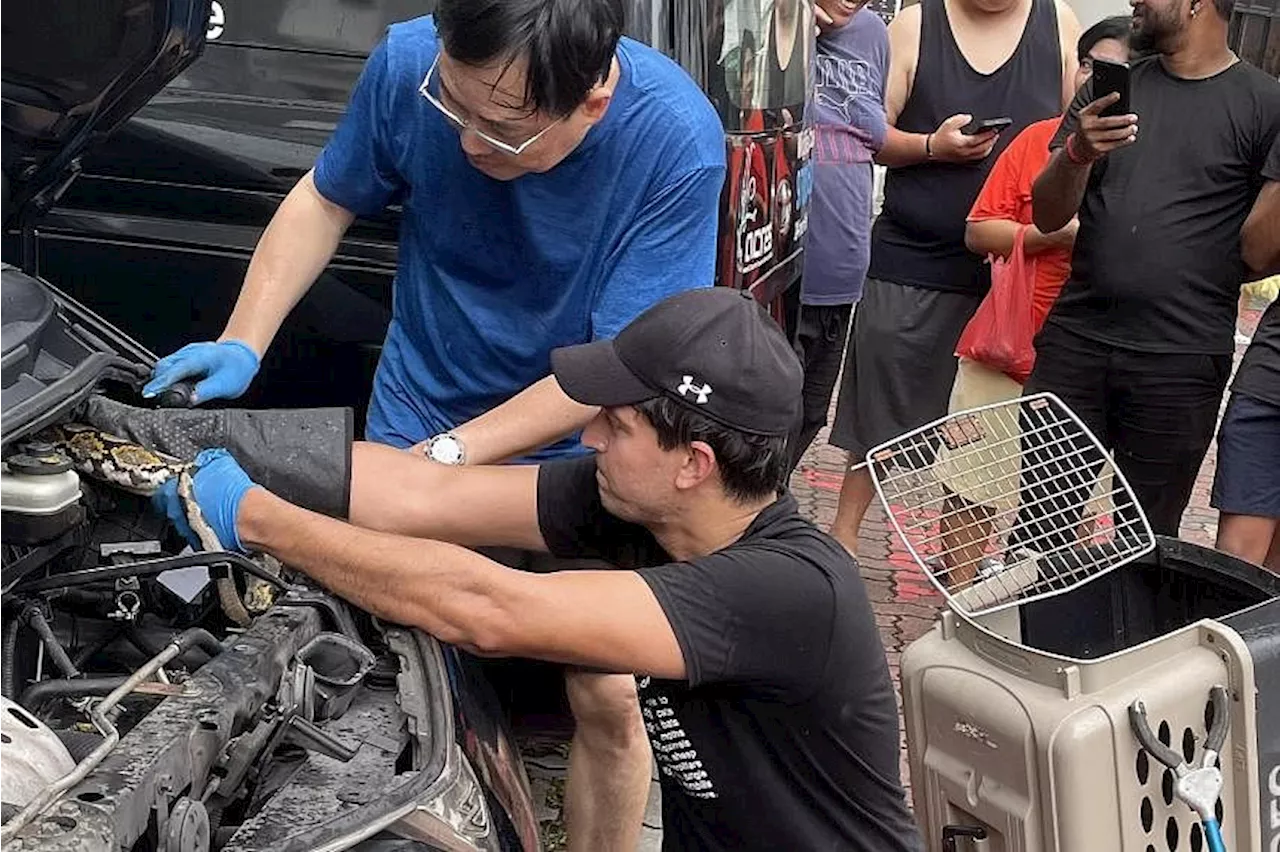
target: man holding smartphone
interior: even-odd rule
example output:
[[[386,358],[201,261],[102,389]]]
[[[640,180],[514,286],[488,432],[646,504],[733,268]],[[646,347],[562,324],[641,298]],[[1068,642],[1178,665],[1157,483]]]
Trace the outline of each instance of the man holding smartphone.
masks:
[[[1223,391],[1231,370],[1238,289],[1250,274],[1241,251],[1240,232],[1261,187],[1263,163],[1280,130],[1280,83],[1237,59],[1226,43],[1231,0],[1135,0],[1131,47],[1155,53],[1133,64],[1128,74],[1129,111],[1118,115],[1105,114],[1122,100],[1123,76],[1112,92],[1097,98],[1092,81],[1081,88],[1051,145],[1056,151],[1033,188],[1034,225],[1042,231],[1057,230],[1078,214],[1080,222],[1070,276],[1036,341],[1037,359],[1026,392],[1055,392],[1096,432],[1129,480],[1156,533],[1175,536],[1214,429]]]
[[[845,475],[832,535],[855,552],[861,521],[874,495],[871,478],[860,462],[869,448],[945,414],[956,369],[955,344],[989,286],[989,272],[982,259],[965,248],[965,219],[994,161],[1011,139],[1032,122],[1058,115],[1074,93],[1078,22],[1064,0],[926,0],[901,10],[889,27],[890,65],[884,93],[888,131],[876,161],[888,166],[883,209],[872,230],[870,260],[864,292],[855,312],[830,443],[847,451],[853,467]],[[1002,131],[991,119],[1011,119]]]

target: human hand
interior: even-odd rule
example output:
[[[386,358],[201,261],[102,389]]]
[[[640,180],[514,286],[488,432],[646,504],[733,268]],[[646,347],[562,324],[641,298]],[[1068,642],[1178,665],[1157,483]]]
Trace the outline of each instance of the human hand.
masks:
[[[240,505],[246,493],[256,486],[226,449],[205,449],[196,456],[192,478],[192,497],[203,518],[224,548],[244,553],[246,549],[240,539],[236,524]],[[178,476],[169,478],[152,497],[153,505],[168,518],[189,542],[198,550],[204,546],[193,530],[178,490]]]
[[[850,19],[866,5],[867,0],[813,0],[812,4],[815,18],[815,25],[819,36],[833,29],[841,28],[848,23]]]
[[[1078,128],[1067,141],[1067,156],[1074,162],[1092,162],[1115,150],[1136,142],[1138,117],[1134,114],[1103,116],[1100,112],[1120,100],[1119,92],[1112,92],[1087,104],[1078,114]]]
[[[212,399],[231,399],[243,394],[259,370],[260,362],[258,354],[244,342],[237,340],[192,343],[157,361],[151,380],[143,387],[143,398],[153,398],[183,379],[200,379],[193,390],[192,405]]]
[[[972,121],[972,116],[968,114],[956,114],[944,120],[931,135],[929,149],[933,159],[944,162],[961,163],[976,162],[986,158],[994,148],[998,135],[998,131],[990,130],[974,135],[966,135],[960,130]]]
[[[834,26],[834,20],[830,14],[826,11],[818,0],[813,0],[812,4],[815,18],[815,35],[820,36],[828,29]]]

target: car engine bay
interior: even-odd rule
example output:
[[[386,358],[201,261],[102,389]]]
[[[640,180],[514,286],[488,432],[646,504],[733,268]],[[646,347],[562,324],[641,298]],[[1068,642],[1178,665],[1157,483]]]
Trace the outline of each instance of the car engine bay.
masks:
[[[57,442],[95,398],[130,396],[146,371],[121,335],[39,280],[6,266],[4,276],[3,610],[0,727],[3,823],[0,838],[8,849],[182,852],[333,849],[392,850],[520,848],[504,810],[520,810],[519,784],[474,746],[464,754],[453,684],[459,679],[457,654],[419,631],[380,623],[268,558],[193,550],[146,498],[82,472]],[[147,450],[122,441],[112,450],[125,460]]]

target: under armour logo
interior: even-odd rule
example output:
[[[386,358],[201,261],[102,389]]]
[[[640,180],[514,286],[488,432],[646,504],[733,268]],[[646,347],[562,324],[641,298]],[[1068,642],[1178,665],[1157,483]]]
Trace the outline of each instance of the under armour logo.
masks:
[[[677,387],[677,391],[683,396],[688,396],[690,392],[696,392],[697,396],[695,400],[697,404],[706,404],[713,388],[708,384],[704,384],[699,387],[693,384],[694,380],[693,376],[689,375],[684,375],[682,384]]]

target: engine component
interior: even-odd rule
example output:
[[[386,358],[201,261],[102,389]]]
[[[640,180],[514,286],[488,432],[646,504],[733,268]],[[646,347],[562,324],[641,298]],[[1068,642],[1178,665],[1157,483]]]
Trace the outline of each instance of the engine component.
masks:
[[[99,763],[52,794],[50,801],[67,791],[54,812],[34,816],[24,829],[6,824],[0,834],[6,849],[39,849],[43,852],[111,852],[130,847],[147,832],[153,809],[170,807],[162,790],[182,791],[190,786],[193,799],[203,797],[210,782],[209,771],[232,738],[242,732],[245,722],[257,716],[266,698],[273,695],[296,651],[320,631],[320,615],[310,608],[277,608],[258,619],[217,657],[197,670],[183,685],[181,694],[169,697],[147,715],[115,746],[99,747],[88,759]],[[179,642],[165,648],[176,657],[180,652]],[[93,716],[102,717],[100,704]]]
[[[11,456],[0,465],[0,507],[3,519],[3,537],[8,544],[37,544],[49,541],[66,532],[84,520],[80,477],[71,468],[70,460],[55,452],[39,453],[30,450],[24,454]]]
[[[300,667],[309,668],[314,674],[314,719],[320,721],[339,717],[347,710],[354,696],[354,691],[376,662],[374,655],[364,645],[338,633],[326,632],[317,636],[298,652],[297,659]]]
[[[153,575],[173,569],[197,566],[235,566],[254,576],[283,590],[288,590],[288,584],[245,556],[236,553],[219,551],[205,551],[177,556],[132,562],[124,565],[85,569],[29,581],[20,585],[18,591],[28,593],[58,590],[126,577]]]
[[[207,811],[201,802],[187,797],[182,797],[175,802],[170,812],[166,826],[161,852],[207,852],[210,845],[210,821]]]
[[[25,806],[46,787],[74,769],[75,765],[66,747],[50,729],[8,698],[0,698],[0,759],[5,769],[0,775],[0,799],[7,819],[11,810],[16,811]]]
[[[210,634],[200,628],[193,628],[177,637],[166,646],[164,650],[137,670],[101,702],[93,706],[89,714],[92,723],[104,737],[103,742],[71,771],[43,789],[16,815],[0,829],[0,843],[12,840],[16,832],[37,816],[69,789],[84,780],[114,748],[121,737],[111,718],[111,710],[136,687],[156,674],[164,665],[180,655],[187,649]]]
[[[45,617],[42,605],[33,601],[21,602],[21,608],[6,626],[0,663],[3,667],[3,672],[0,676],[0,693],[6,698],[13,698],[16,694],[18,679],[18,664],[16,652],[19,633],[28,624],[36,634],[42,644],[44,652],[48,654],[62,673],[69,678],[79,677],[80,672],[54,635]]]

